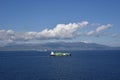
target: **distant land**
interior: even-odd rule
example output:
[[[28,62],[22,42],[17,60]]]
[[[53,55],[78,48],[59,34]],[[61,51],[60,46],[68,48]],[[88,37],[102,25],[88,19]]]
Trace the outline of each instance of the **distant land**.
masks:
[[[74,50],[120,50],[120,47],[112,47],[104,45],[94,43],[90,43],[76,42],[50,42],[48,43],[31,44],[9,44],[5,46],[1,47],[0,46],[0,51],[16,51],[21,50],[19,51],[24,50],[30,50],[41,51],[45,51],[60,50],[67,50],[65,51]]]

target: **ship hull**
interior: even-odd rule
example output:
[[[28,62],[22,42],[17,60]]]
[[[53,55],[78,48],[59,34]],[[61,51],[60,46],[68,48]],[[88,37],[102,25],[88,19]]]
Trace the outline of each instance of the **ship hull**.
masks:
[[[68,53],[56,52],[51,52],[50,56],[72,56],[70,55],[72,54]]]

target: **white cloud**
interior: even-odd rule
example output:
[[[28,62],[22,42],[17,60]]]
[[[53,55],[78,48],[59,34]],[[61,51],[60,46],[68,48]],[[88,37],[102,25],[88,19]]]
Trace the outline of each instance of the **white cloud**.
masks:
[[[0,40],[2,40],[5,36],[5,30],[0,30]]]
[[[72,38],[76,36],[75,34],[77,30],[82,28],[88,24],[88,22],[86,21],[84,21],[80,23],[76,23],[62,24],[57,24],[55,28],[51,29],[44,29],[43,31],[39,32],[27,32],[23,34],[25,35],[20,37],[22,38],[23,36],[25,40],[34,39],[65,39]]]
[[[16,32],[10,29],[11,30],[0,30],[0,43],[4,43],[3,42],[7,44],[8,43],[17,42],[21,43],[22,42],[30,42],[28,41],[32,40],[30,41],[35,40],[33,41],[38,40],[47,40],[51,39],[52,41],[52,39],[56,40],[58,39],[62,40],[69,39],[75,39],[77,37],[82,36],[80,35],[87,36],[85,35],[90,36],[98,36],[104,31],[110,28],[111,27],[113,26],[111,24],[103,25],[102,25],[98,27],[94,30],[92,30],[86,33],[87,32],[79,32],[79,28],[80,30],[84,27],[88,25],[88,21],[84,21],[82,22],[77,23],[61,24],[57,24],[56,27],[55,27],[52,29],[45,29],[39,32],[32,31],[26,32]],[[89,41],[82,41],[86,43]]]
[[[110,35],[114,38],[120,38],[119,34],[115,33],[114,33]]]
[[[97,28],[96,31],[97,32],[99,32],[107,29],[113,26],[110,24],[106,24],[108,25],[103,25]]]
[[[99,36],[100,35],[100,31],[101,32],[112,27],[112,25],[110,24],[106,24],[108,25],[102,25],[98,27],[97,27],[95,31],[90,31],[86,34],[89,36],[94,36],[92,35]]]
[[[75,37],[75,33],[78,29],[82,28],[88,24],[88,22],[86,21],[84,21],[80,23],[76,23],[62,24],[58,24],[55,28],[51,29],[46,29],[41,32],[38,33],[36,37],[39,38],[53,38],[62,39],[71,38]]]
[[[7,30],[6,33],[10,35],[14,34],[14,31],[12,30]]]
[[[10,43],[11,43],[15,40],[12,39],[14,35],[14,31],[12,30],[0,30],[0,41],[2,44],[2,45]]]
[[[48,39],[46,40],[51,39],[63,39],[74,38],[76,36],[75,32],[76,34],[77,30],[82,28],[86,26],[88,23],[87,21],[84,21],[80,23],[76,23],[62,24],[57,24],[57,26],[55,28],[51,29],[44,29],[43,31],[39,32],[32,32],[34,31],[27,32],[23,32],[19,33],[21,32],[16,32],[12,30],[0,30],[0,40],[7,42],[19,41],[34,40],[41,39],[45,40]]]
[[[91,31],[87,33],[88,36],[91,35],[95,34],[95,31]]]

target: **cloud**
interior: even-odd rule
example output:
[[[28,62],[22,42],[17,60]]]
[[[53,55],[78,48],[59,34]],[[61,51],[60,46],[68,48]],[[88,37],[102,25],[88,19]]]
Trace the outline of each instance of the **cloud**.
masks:
[[[114,38],[119,38],[120,40],[120,36],[119,33],[114,33],[110,35]]]
[[[0,41],[2,44],[2,45],[6,44],[11,43],[14,41],[12,38],[14,35],[14,31],[12,30],[0,30]]]
[[[71,39],[76,37],[76,34],[77,30],[82,28],[88,25],[88,22],[86,21],[82,21],[84,22],[76,23],[62,24],[57,24],[55,28],[51,29],[45,29],[40,32],[36,32],[32,31],[28,32],[16,32],[12,30],[0,30],[0,40],[4,42],[10,43],[14,41],[21,41],[36,40],[40,40],[44,39],[42,40],[55,39]]]
[[[106,25],[102,25],[96,28],[96,30],[94,32],[93,30],[88,32],[87,35],[90,36],[99,36],[101,32],[112,27],[112,24],[108,24]]]
[[[89,36],[93,35],[97,32],[95,31],[90,31],[86,34]]]
[[[55,28],[51,29],[44,29],[43,31],[39,32],[26,32],[24,35],[24,39],[28,40],[26,39],[30,40],[28,39],[67,39],[74,38],[76,35],[77,30],[82,28],[86,26],[88,23],[87,21],[84,21],[80,23],[76,23],[62,24],[57,24]]]
[[[5,34],[5,30],[0,30],[0,40],[2,40],[4,38]]]
[[[43,41],[52,40],[64,40],[68,39],[68,40],[77,38],[81,36],[87,37],[88,36],[101,36],[104,34],[102,33],[113,26],[110,24],[102,25],[94,24],[99,26],[94,30],[92,30],[88,32],[87,32],[83,30],[88,29],[86,30],[90,29],[88,23],[88,21],[81,21],[83,22],[75,23],[62,24],[58,24],[52,29],[45,29],[39,32],[34,31],[22,32],[15,32],[15,31],[11,29],[7,30],[1,29],[0,32],[0,45],[2,42],[2,44],[6,43],[5,44],[17,42],[18,43],[24,43],[29,42],[27,43],[34,41],[45,40]],[[85,41],[87,40],[81,42],[89,43],[91,41]],[[114,37],[117,35],[114,35],[116,34],[112,35]],[[84,28],[85,26],[86,28]],[[82,37],[81,38],[82,40]]]
[[[38,32],[36,36],[38,39],[45,38],[50,38],[63,39],[71,38],[75,37],[75,33],[77,30],[82,28],[86,26],[88,23],[87,21],[84,21],[80,23],[76,23],[62,24],[58,24],[55,28],[51,29],[46,29],[41,32]]]
[[[12,30],[7,30],[6,33],[10,35],[13,35],[14,33],[14,31]]]
[[[11,37],[12,37],[13,34],[14,36],[14,31],[12,30],[6,30],[8,31],[4,30],[0,30],[0,40],[2,40],[6,39],[6,40]]]
[[[96,31],[97,32],[99,32],[107,29],[113,26],[110,24],[106,24],[108,25],[103,25],[97,28]]]

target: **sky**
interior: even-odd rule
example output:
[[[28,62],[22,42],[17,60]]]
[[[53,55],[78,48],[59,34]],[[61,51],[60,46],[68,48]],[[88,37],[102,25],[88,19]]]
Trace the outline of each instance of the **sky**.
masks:
[[[120,15],[120,0],[0,0],[0,45],[6,45],[12,43],[33,43],[54,42],[60,41],[71,42],[78,42],[91,43],[95,43],[107,45],[112,46],[120,46],[120,18],[119,13]]]

